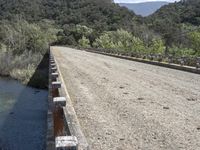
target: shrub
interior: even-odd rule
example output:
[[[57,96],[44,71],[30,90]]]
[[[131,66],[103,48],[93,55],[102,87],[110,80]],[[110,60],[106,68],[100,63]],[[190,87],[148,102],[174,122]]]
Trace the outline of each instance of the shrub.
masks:
[[[54,27],[51,23],[47,21],[36,24],[30,23],[24,20],[19,20],[15,23],[4,20],[0,22],[0,65],[0,74],[10,76],[21,81],[26,84],[27,84],[32,77],[35,72],[35,70],[41,61],[47,51],[49,47],[49,44],[53,42],[57,39],[56,35],[59,30]],[[38,78],[47,78],[42,71],[37,74]]]
[[[137,38],[127,31],[120,29],[121,30],[114,31],[104,32],[100,37],[96,39],[93,45],[94,46],[98,48],[113,49],[115,49],[115,51],[122,52],[120,53],[127,52],[141,52],[145,50],[145,47],[143,42],[138,38]]]
[[[88,39],[84,36],[83,35],[82,39],[79,40],[79,46],[83,47],[84,48],[89,48],[90,47],[90,43],[89,39]]]
[[[165,47],[163,41],[160,39],[153,39],[150,44],[148,53],[153,54],[164,54]]]

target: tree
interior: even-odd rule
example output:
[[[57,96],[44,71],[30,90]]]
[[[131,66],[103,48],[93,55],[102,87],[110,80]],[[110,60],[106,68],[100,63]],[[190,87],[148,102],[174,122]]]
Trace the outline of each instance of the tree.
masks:
[[[110,49],[115,48],[115,46],[112,40],[111,36],[111,32],[105,32],[98,38],[97,38],[93,44],[93,46],[99,48]]]
[[[84,48],[89,48],[90,47],[90,43],[89,39],[88,39],[84,36],[83,35],[82,39],[79,40],[79,46],[83,47]]]
[[[135,52],[139,53],[139,52],[143,53],[145,49],[144,43],[138,38],[134,36],[129,32],[122,29],[120,29],[116,31],[105,32],[98,38],[96,40],[94,44],[94,46],[102,48],[111,49],[115,49],[115,51],[124,52]]]
[[[160,39],[153,39],[149,47],[150,52],[149,50],[149,52],[152,54],[164,54],[165,47],[163,41]]]
[[[200,56],[200,31],[195,31],[197,32],[193,32],[189,33],[189,37],[191,45],[191,46],[194,50],[194,53],[199,56]]]

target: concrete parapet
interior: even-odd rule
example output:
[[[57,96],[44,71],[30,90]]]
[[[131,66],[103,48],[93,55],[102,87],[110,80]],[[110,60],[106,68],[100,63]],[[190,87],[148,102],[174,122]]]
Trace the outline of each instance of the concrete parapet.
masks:
[[[54,58],[53,54],[50,49],[49,72],[49,106],[48,117],[47,121],[48,127],[47,132],[48,130],[47,139],[47,145],[46,149],[49,150],[89,150],[89,147],[85,137],[82,132],[81,129],[76,113],[74,109],[64,81],[62,77],[62,75],[59,68],[59,64],[57,64],[56,58]]]
[[[160,66],[173,69],[184,71],[193,73],[200,74],[200,68],[199,70],[200,66],[198,65],[199,63],[200,65],[200,62],[197,64],[197,67],[186,66],[184,64],[184,60],[182,59],[178,60],[181,62],[181,65],[171,63],[155,61],[153,60],[148,60],[140,58],[133,57],[127,56],[125,56],[114,54],[103,52],[98,51],[94,50],[86,50],[84,51],[95,53],[104,55],[118,58],[129,60],[133,61],[140,62],[144,63],[149,64]],[[199,69],[198,67],[199,66]]]

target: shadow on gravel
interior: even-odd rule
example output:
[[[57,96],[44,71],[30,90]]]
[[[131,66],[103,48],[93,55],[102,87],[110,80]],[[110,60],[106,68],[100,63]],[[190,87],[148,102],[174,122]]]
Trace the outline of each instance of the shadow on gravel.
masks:
[[[18,82],[13,80],[7,79],[0,79],[0,150],[41,150],[45,149],[46,131],[47,104],[48,96],[48,92],[41,89],[47,89],[48,85],[48,69],[49,65],[48,62],[49,56],[47,52],[44,56],[34,73],[27,86],[22,85]]]

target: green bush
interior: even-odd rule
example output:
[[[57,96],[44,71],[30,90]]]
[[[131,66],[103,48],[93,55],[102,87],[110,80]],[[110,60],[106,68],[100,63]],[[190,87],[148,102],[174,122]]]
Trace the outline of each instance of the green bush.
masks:
[[[83,47],[84,48],[89,48],[90,47],[90,43],[89,39],[88,39],[84,36],[83,35],[82,39],[79,40],[79,46]]]
[[[143,52],[145,49],[144,43],[138,38],[134,36],[130,33],[129,32],[122,29],[115,31],[104,32],[100,37],[96,39],[93,45],[93,46],[98,48],[113,49],[119,52]]]
[[[29,23],[24,20],[19,20],[15,23],[5,20],[0,22],[0,65],[0,74],[3,75],[10,76],[15,79],[22,81],[26,85],[32,77],[42,59],[49,48],[49,44],[57,40],[56,34],[59,30],[55,28],[51,22],[47,21],[42,22],[42,21],[37,24],[33,23]],[[43,76],[44,79],[46,76],[38,74],[38,76]]]
[[[163,41],[160,39],[153,39],[150,44],[149,48],[148,53],[153,54],[164,54],[165,50],[165,47]]]
[[[189,56],[194,56],[194,50],[190,48],[178,47],[174,46],[169,49],[169,54],[171,54],[171,55],[176,57]]]
[[[191,48],[194,49],[194,53],[193,54],[197,55],[195,56],[200,56],[200,31],[195,31],[197,32],[193,32],[189,33],[189,37],[191,45]]]

